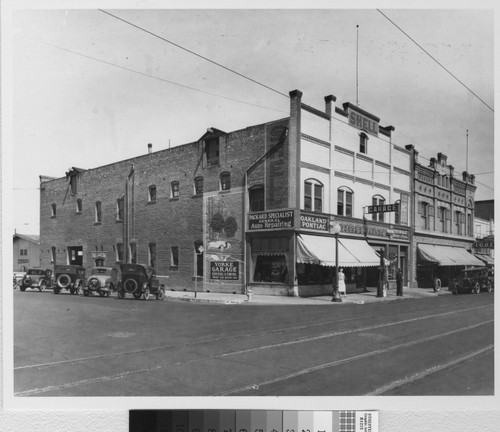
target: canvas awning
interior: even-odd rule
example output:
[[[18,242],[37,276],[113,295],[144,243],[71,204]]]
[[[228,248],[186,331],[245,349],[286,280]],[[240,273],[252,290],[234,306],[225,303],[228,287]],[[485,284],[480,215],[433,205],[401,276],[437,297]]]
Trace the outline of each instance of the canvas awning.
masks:
[[[418,251],[422,259],[427,261],[434,262],[441,266],[454,266],[465,265],[484,266],[484,263],[463,248],[459,247],[425,244],[418,244]]]
[[[332,237],[325,237],[301,234],[297,236],[297,262],[301,263],[318,264],[326,266],[335,266],[335,239]],[[338,264],[343,267],[371,267],[380,265],[380,258],[366,241],[354,239],[339,239],[338,250],[339,251]]]
[[[482,261],[487,265],[494,265],[494,258],[487,254],[484,254],[476,253],[475,256]]]

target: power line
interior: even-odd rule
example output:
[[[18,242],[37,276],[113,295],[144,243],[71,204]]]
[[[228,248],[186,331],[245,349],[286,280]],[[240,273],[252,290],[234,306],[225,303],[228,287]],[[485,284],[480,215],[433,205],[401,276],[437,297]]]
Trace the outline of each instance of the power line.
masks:
[[[212,96],[235,102],[255,107],[274,111],[282,113],[288,113],[288,112],[274,108],[262,106],[257,104],[232,98],[218,94],[206,91],[186,85],[175,82],[139,71],[94,57],[52,44],[37,39],[33,39],[41,44],[67,52],[79,56],[92,60],[130,72],[150,78],[187,89]]]
[[[417,42],[400,27],[379,9],[376,10],[398,29],[414,43],[425,53],[435,62],[449,74],[465,88],[471,93],[488,108],[494,113],[494,109],[491,107],[472,90],[456,76],[448,69],[443,65]]]
[[[263,87],[287,98],[289,97],[288,95],[279,91],[260,82],[219,63],[195,52],[180,45],[167,39],[160,36],[144,28],[130,22],[122,18],[101,9],[97,9],[100,11],[110,16],[131,26],[140,30],[157,38],[174,46],[209,62],[239,76]]]

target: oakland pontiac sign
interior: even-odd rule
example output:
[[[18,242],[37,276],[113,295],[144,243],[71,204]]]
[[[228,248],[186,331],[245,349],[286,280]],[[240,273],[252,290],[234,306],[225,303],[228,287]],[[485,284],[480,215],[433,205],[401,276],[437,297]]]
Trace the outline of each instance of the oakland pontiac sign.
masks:
[[[309,215],[305,214],[300,214],[300,227],[307,229],[323,231],[329,231],[329,219],[325,217]]]

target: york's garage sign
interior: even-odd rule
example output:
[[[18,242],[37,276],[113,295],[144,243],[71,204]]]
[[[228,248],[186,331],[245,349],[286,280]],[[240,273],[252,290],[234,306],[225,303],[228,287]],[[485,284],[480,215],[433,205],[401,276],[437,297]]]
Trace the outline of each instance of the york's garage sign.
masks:
[[[239,261],[211,261],[210,264],[210,279],[215,280],[231,280],[235,281],[239,280]]]

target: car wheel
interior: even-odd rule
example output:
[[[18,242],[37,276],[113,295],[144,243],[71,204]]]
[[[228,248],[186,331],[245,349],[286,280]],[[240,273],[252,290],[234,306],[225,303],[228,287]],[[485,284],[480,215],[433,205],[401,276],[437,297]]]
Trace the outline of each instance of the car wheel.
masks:
[[[492,291],[492,286],[491,282],[488,282],[487,285],[487,292],[491,293]]]
[[[26,289],[26,287],[21,286],[20,289],[23,293]]]
[[[441,288],[441,280],[438,278],[436,278],[434,282],[434,292],[439,292]]]
[[[46,283],[43,279],[40,283],[39,287],[39,291],[41,292],[45,291],[46,287]]]
[[[148,288],[147,287],[142,296],[144,300],[148,300],[149,298],[150,293],[150,289]]]
[[[155,297],[159,300],[164,300],[165,296],[165,291],[163,287],[161,287],[158,292],[157,296]]]
[[[57,278],[56,282],[59,288],[64,289],[68,288],[71,284],[71,279],[69,275],[67,274],[60,274]]]
[[[127,293],[134,293],[138,288],[138,284],[136,280],[131,278],[124,281],[123,288]]]
[[[475,294],[479,294],[481,290],[480,284],[477,281],[475,285],[475,291],[474,289]]]

